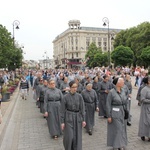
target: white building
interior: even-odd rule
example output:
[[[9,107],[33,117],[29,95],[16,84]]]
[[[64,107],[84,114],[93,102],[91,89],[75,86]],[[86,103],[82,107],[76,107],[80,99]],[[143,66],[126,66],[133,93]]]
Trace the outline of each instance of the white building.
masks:
[[[54,67],[54,63],[53,59],[42,59],[44,60],[39,60],[40,69],[53,69]]]
[[[85,27],[81,27],[80,24],[81,24],[79,20],[72,20],[68,22],[69,28],[65,31],[59,35],[53,40],[54,58],[54,63],[55,63],[54,67],[64,67],[71,68],[74,66],[78,66],[82,65],[83,60],[84,62],[86,52],[87,52],[89,46],[93,41],[96,45],[96,46],[101,48],[103,52],[108,51],[109,48],[111,52],[113,49],[113,41],[111,40],[112,36],[115,38],[115,35],[121,30],[119,29],[109,29],[109,36],[110,40],[108,40],[108,28]],[[110,43],[107,42],[110,41]]]

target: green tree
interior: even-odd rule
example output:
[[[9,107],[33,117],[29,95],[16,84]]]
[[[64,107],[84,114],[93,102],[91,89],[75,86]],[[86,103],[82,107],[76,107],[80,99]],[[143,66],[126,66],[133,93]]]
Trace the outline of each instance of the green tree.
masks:
[[[122,66],[128,66],[126,65],[130,66],[132,64],[133,60],[133,52],[129,47],[121,46],[123,45],[116,47],[114,51],[112,51],[111,55],[112,61],[113,61],[115,66],[119,65]]]
[[[142,49],[142,51],[141,56],[140,56],[144,63],[145,68],[146,67],[150,67],[150,46],[147,47]]]
[[[91,68],[93,67],[100,66],[107,66],[108,64],[108,53],[105,53],[103,54],[101,49],[99,47],[98,49],[95,43],[91,43],[87,52],[85,56],[85,57],[87,61],[87,66]]]
[[[22,58],[23,58],[21,49],[16,47],[16,46],[13,45],[13,38],[11,37],[11,33],[9,32],[8,31],[5,26],[0,25],[0,63],[1,61],[0,66],[0,68],[7,68],[7,67],[11,69],[15,69],[15,67],[19,67],[18,68],[22,65]]]
[[[103,67],[101,66],[108,66],[108,52],[104,52],[106,53],[99,53],[95,54],[94,59],[95,68],[97,66]]]
[[[138,63],[138,65],[142,65],[144,63],[140,56],[142,52],[142,49],[148,46],[150,46],[150,23],[148,22],[144,22],[139,25],[135,27],[134,27],[124,30],[117,34],[117,35],[114,42],[114,48],[115,48],[121,45],[126,46],[131,48],[134,54],[133,60],[133,64],[135,67]]]

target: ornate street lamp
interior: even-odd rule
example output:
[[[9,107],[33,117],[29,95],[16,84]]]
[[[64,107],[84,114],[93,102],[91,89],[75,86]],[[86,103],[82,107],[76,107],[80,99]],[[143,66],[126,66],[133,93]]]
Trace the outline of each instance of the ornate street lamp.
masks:
[[[19,29],[20,22],[17,20],[16,19],[13,23],[13,46],[15,43],[15,29]]]
[[[103,26],[107,26],[108,28],[108,62],[110,68],[111,63],[110,50],[110,39],[109,26],[109,19],[106,17],[105,17],[102,19],[103,23],[104,21]]]

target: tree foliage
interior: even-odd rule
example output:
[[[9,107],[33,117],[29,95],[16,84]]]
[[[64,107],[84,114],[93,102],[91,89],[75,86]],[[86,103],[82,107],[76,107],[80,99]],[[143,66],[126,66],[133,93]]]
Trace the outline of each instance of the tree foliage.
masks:
[[[143,60],[144,64],[145,67],[149,67],[150,65],[150,46],[147,47],[142,49],[141,58]]]
[[[11,37],[11,33],[9,32],[8,31],[5,26],[0,25],[0,63],[1,61],[0,66],[0,68],[5,68],[14,69],[15,67],[19,67],[22,65],[22,61],[23,55],[22,57],[22,52],[21,48],[17,48],[13,43],[13,38]]]
[[[128,66],[126,65],[130,66],[131,66],[131,65],[133,61],[133,52],[129,47],[125,47],[121,45],[121,46],[116,47],[114,51],[112,51],[111,55],[112,61],[113,61],[115,66],[119,65],[120,66]]]
[[[102,51],[99,47],[98,49],[95,43],[91,43],[87,52],[85,56],[85,57],[87,61],[87,66],[91,68],[93,67],[100,66],[107,66],[108,64],[108,56],[107,58],[108,54],[106,53],[102,53]]]
[[[144,22],[139,25],[135,27],[130,28],[125,30],[123,30],[119,33],[117,35],[115,39],[114,45],[114,49],[115,48],[121,45],[125,46],[130,47],[134,54],[133,61],[133,65],[136,66],[137,64],[140,65],[144,64],[144,62],[141,58],[142,49],[148,47],[146,46],[150,46],[150,23],[148,22]]]

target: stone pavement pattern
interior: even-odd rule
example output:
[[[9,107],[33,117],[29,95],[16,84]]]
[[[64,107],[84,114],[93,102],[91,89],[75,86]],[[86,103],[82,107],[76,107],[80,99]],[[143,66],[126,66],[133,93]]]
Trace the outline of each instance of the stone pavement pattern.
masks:
[[[40,113],[40,111],[37,107],[34,100],[32,98],[32,91],[30,91],[29,95],[28,100],[22,100],[19,96],[18,98],[11,117],[4,137],[0,147],[0,150],[64,150],[62,137],[61,137],[57,140],[52,140],[48,131],[47,123]],[[83,130],[83,150],[108,150],[112,149],[106,146],[107,128],[107,120],[102,118],[98,118],[97,112],[95,115],[96,121],[94,129],[93,134],[94,135],[90,136],[86,133],[84,129]],[[149,150],[150,148],[150,143],[146,141],[145,142],[141,141],[139,137],[137,136],[138,130],[138,124],[139,120],[140,108],[141,107],[137,106],[137,101],[135,100],[136,92],[137,94],[137,89],[133,89],[132,100],[132,106],[131,110],[132,118],[132,125],[131,127],[127,127],[128,129],[128,141],[129,141],[128,145],[126,149],[129,150]]]

